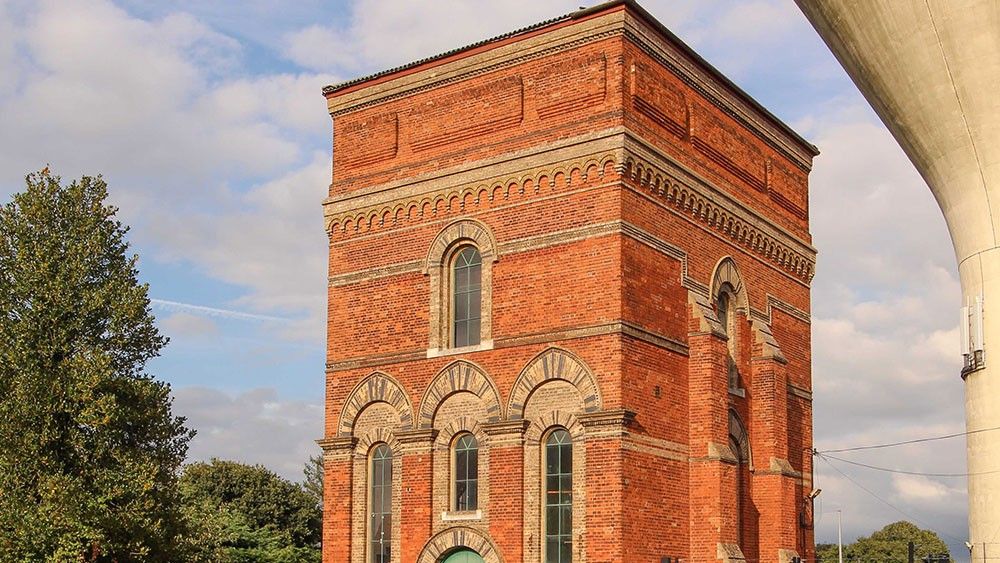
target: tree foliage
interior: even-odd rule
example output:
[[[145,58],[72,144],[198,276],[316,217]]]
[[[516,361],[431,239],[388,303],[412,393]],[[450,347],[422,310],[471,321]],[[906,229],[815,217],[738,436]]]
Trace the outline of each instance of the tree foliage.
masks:
[[[65,186],[46,170],[27,176],[25,189],[0,209],[0,561],[176,561],[178,538],[182,533],[176,473],[185,456],[192,433],[185,428],[183,419],[172,415],[169,386],[152,378],[145,370],[146,361],[158,355],[167,340],[159,334],[150,311],[146,284],[139,284],[136,255],[130,255],[126,228],[115,218],[116,208],[106,205],[107,185],[100,177],[84,177]]]
[[[888,525],[875,532],[871,536],[858,538],[855,542],[843,547],[844,562],[861,563],[908,563],[908,544],[912,541],[915,546],[915,561],[919,562],[924,556],[942,554],[950,556],[947,546],[934,531],[922,529],[907,521],[900,521]],[[837,562],[837,544],[818,544],[816,551],[818,560],[824,563]]]
[[[304,476],[302,487],[315,501],[318,508],[322,513],[323,505],[323,489],[324,471],[323,456],[318,454],[311,456],[305,465],[303,470]]]
[[[186,516],[193,526],[191,561],[210,561],[224,563],[259,562],[288,563],[320,560],[321,515],[313,497],[299,486],[284,479],[263,467],[213,459],[210,463],[195,463],[187,466],[180,480]]]

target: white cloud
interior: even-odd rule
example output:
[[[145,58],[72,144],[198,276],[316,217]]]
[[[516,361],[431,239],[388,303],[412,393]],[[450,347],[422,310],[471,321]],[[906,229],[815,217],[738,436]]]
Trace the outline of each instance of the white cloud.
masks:
[[[322,436],[323,407],[319,402],[283,399],[275,389],[258,389],[236,394],[229,394],[219,390],[200,387],[174,388],[174,414],[187,417],[187,426],[197,430],[197,435],[190,444],[188,461],[203,461],[213,457],[255,464],[262,464],[291,480],[298,481],[302,480],[302,468],[309,457],[320,452],[314,441]]]
[[[894,475],[892,481],[896,495],[903,500],[912,503],[920,503],[937,502],[951,498],[956,494],[960,495],[962,491],[957,491],[953,488],[924,476],[900,475]]]
[[[515,0],[489,4],[488,17],[484,17],[484,7],[478,3],[461,0],[440,0],[433,2],[413,2],[405,0],[385,0],[372,3],[352,2],[349,27],[338,28],[313,25],[287,35],[285,54],[290,60],[305,68],[324,70],[341,69],[357,74],[389,68],[443,52],[573,11],[580,5],[567,0],[551,2],[537,2],[533,0]]]
[[[172,338],[190,338],[188,337],[201,338],[217,335],[219,331],[218,326],[210,319],[203,316],[194,315],[189,313],[176,313],[158,321],[158,323],[161,333]]]

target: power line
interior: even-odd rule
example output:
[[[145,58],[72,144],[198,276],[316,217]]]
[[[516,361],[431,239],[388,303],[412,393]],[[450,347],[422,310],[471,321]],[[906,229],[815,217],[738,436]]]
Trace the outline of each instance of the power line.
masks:
[[[825,456],[817,452],[816,455],[822,459],[834,470],[856,486],[890,508],[907,518],[919,523],[928,529],[934,529],[935,527],[920,519],[910,515],[878,495],[866,487],[837,467]],[[940,530],[940,533],[952,539],[957,542],[962,542],[966,541]]]
[[[893,469],[870,465],[834,456],[827,455],[828,458],[853,465],[879,471],[908,475],[932,477],[964,477],[1000,473],[1000,470],[995,470],[972,473],[930,473]]]
[[[816,452],[818,454],[836,453],[885,448],[918,443],[947,439],[964,436],[991,431],[1000,430],[1000,426],[987,428],[946,435],[882,444],[845,448],[825,450]]]

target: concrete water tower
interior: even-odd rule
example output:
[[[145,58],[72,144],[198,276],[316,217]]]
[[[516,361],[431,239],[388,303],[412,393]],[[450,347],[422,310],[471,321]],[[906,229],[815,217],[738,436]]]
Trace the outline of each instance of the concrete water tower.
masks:
[[[967,431],[1000,427],[1000,171],[1000,0],[795,0],[881,118],[926,181],[945,216],[958,261],[962,290],[962,352],[966,360],[961,374],[965,382]],[[973,562],[1000,556],[1000,540],[1000,472],[1000,431],[969,434],[967,456],[969,476],[969,523]]]

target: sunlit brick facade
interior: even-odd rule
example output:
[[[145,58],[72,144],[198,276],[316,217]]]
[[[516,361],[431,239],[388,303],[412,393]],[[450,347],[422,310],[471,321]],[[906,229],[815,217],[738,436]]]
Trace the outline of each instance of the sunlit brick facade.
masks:
[[[334,130],[332,183],[324,209],[330,244],[328,346],[324,456],[326,470],[323,548],[325,563],[550,562],[773,561],[812,556],[811,465],[810,285],[815,258],[808,226],[808,174],[816,151],[630,1],[615,1],[408,66],[325,89]]]

